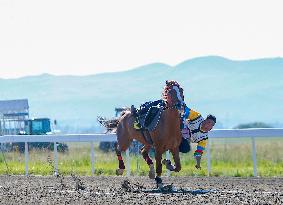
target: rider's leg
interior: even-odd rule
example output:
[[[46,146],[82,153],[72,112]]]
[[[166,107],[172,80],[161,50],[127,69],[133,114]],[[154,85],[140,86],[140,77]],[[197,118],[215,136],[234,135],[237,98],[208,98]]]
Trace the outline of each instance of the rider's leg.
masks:
[[[191,146],[190,145],[189,140],[182,137],[182,140],[179,146],[179,151],[183,153],[187,153],[191,150]]]

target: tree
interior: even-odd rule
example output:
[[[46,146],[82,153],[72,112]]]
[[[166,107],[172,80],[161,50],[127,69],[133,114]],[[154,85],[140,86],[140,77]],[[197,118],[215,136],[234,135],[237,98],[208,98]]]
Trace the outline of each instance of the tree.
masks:
[[[234,129],[238,129],[253,128],[271,128],[273,127],[263,122],[254,122],[253,123],[239,124],[238,126],[234,127]]]

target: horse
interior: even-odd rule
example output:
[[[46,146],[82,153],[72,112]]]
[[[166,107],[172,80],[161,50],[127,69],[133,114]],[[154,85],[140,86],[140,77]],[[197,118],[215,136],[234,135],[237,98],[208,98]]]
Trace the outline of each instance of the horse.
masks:
[[[117,129],[116,127],[117,140],[115,147],[116,154],[119,162],[119,167],[116,171],[116,175],[122,175],[125,169],[124,162],[121,153],[128,149],[134,139],[144,145],[141,150],[142,155],[149,167],[149,179],[155,179],[157,187],[161,188],[163,185],[161,177],[162,171],[162,154],[168,150],[172,153],[175,164],[170,171],[180,172],[181,166],[179,154],[179,146],[181,142],[180,119],[181,110],[179,105],[184,102],[183,90],[176,81],[166,81],[166,85],[163,90],[162,97],[166,105],[161,113],[159,121],[155,129],[149,132],[151,139],[151,143],[146,140],[145,136],[138,130],[133,127],[136,119],[132,110],[125,110],[117,121]],[[156,171],[154,169],[154,164],[148,153],[152,146],[155,150]]]

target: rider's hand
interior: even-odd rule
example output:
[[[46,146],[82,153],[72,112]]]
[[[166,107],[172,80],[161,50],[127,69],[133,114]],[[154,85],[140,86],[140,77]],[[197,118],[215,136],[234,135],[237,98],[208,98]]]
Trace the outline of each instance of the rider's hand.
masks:
[[[196,161],[196,165],[194,166],[198,169],[201,169],[200,163],[201,161],[201,156],[195,156]]]
[[[201,166],[200,166],[196,164],[195,167],[196,169],[200,169],[201,171]]]

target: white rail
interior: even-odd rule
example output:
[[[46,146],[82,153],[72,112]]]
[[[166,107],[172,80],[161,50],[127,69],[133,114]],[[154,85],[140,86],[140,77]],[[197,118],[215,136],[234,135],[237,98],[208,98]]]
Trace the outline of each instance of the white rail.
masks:
[[[116,141],[116,134],[66,134],[62,135],[10,135],[0,136],[0,143],[19,142],[25,142],[25,171],[28,176],[28,163],[29,159],[28,150],[28,142],[54,142],[54,173],[57,174],[58,172],[58,165],[57,142],[91,142],[91,156],[92,174],[93,176],[95,171],[94,158],[95,156],[93,143],[103,141]],[[257,176],[256,153],[255,138],[260,137],[283,137],[283,128],[264,128],[260,129],[220,129],[212,130],[209,134],[209,139],[214,138],[235,138],[250,137],[252,141],[252,151],[254,171],[254,176]],[[211,162],[210,145],[211,141],[210,139],[207,147],[208,175],[209,175],[211,171]],[[126,156],[126,161],[127,175],[130,176],[130,163],[129,152],[127,149]],[[168,152],[166,157],[169,157]]]
[[[283,137],[283,128],[252,128],[248,129],[217,129],[213,130],[209,133],[209,137],[207,149],[207,162],[208,176],[210,175],[211,171],[211,159],[210,150],[211,138],[245,138],[249,137],[251,138],[252,146],[252,150],[253,168],[254,176],[257,176],[257,168],[256,153],[256,149],[255,138],[274,137]]]
[[[91,164],[92,174],[93,176],[95,172],[94,155],[94,148],[93,143],[95,142],[106,141],[116,141],[116,134],[63,134],[59,135],[8,135],[0,136],[0,143],[20,142],[24,142],[25,144],[25,174],[28,175],[28,163],[29,159],[28,150],[28,142],[53,142],[54,144],[54,174],[57,175],[58,173],[58,159],[57,146],[57,142],[90,142],[91,144]],[[129,167],[129,153],[127,150],[127,161],[126,165]],[[130,173],[129,169],[130,170],[131,169],[127,168],[127,174],[129,177]]]

